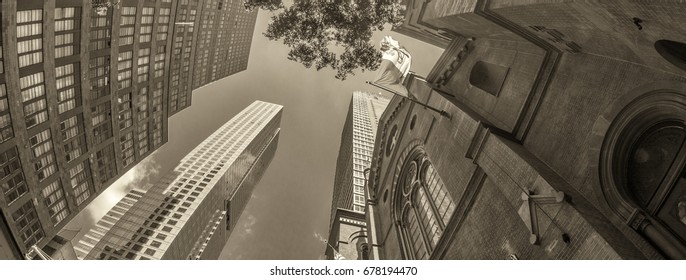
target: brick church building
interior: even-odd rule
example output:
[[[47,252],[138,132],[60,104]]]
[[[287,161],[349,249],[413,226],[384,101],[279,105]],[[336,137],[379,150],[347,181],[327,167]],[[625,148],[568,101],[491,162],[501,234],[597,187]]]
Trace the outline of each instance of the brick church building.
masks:
[[[686,13],[686,3],[674,0],[647,1],[557,0],[408,0],[406,23],[395,30],[446,49],[427,78],[411,76],[405,82],[413,98],[449,113],[448,118],[404,98],[393,98],[380,120],[367,186],[369,202],[367,212],[371,259],[686,259]]]

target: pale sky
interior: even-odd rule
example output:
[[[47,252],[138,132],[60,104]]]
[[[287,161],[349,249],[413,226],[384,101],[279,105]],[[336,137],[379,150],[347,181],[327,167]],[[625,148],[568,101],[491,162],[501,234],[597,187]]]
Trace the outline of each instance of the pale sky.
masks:
[[[169,119],[169,141],[127,173],[105,191],[80,215],[67,225],[64,229],[86,231],[132,188],[154,182],[174,167],[192,149],[223,124],[254,101],[259,100],[284,105],[281,126],[281,135],[275,157],[259,183],[221,255],[220,259],[318,259],[323,255],[325,244],[319,240],[319,236],[327,237],[336,161],[343,126],[353,90],[380,92],[377,88],[364,84],[376,75],[372,72],[358,73],[344,81],[335,80],[333,70],[327,69],[317,71],[286,59],[288,48],[280,42],[270,41],[262,35],[270,19],[270,12],[259,11],[247,70],[233,75],[194,91],[191,106]],[[413,57],[411,70],[423,76],[427,75],[442,52],[442,49],[387,30],[375,33],[373,39],[376,46],[383,36],[390,35],[407,48]]]

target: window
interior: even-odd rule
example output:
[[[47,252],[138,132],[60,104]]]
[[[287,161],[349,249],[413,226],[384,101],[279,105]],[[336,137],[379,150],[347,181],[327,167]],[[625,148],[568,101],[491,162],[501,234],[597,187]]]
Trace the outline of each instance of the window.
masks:
[[[159,24],[158,25],[158,29],[156,38],[158,41],[162,41],[167,40],[170,18],[170,9],[168,8],[161,8],[159,14],[157,18]]]
[[[24,102],[44,95],[44,89],[43,85],[44,79],[43,72],[36,73],[26,76],[20,78],[20,84],[22,100]]]
[[[46,179],[57,171],[57,165],[55,161],[51,136],[50,129],[46,129],[41,132],[34,135],[29,139],[29,143],[31,146],[35,159],[34,166],[36,170],[39,181]]]
[[[24,176],[19,158],[18,153],[14,146],[7,151],[0,153],[0,177],[2,189],[6,202],[10,204],[29,191],[24,180]]]
[[[78,8],[70,7],[68,8],[55,8],[55,57],[58,58],[69,56],[78,53],[78,48],[80,41],[78,38],[79,34],[78,30],[80,25],[79,19],[80,9]]]
[[[55,226],[65,219],[68,216],[70,212],[67,206],[65,195],[60,183],[59,180],[53,182],[44,188],[41,192],[44,201],[47,208],[52,221]]]
[[[399,229],[401,233],[401,245],[405,259],[428,259],[435,248],[442,235],[446,225],[455,209],[455,204],[442,181],[422,148],[415,148],[410,154],[409,160],[405,161],[398,181],[394,187],[399,188],[400,202],[394,214],[400,217],[401,225]]]
[[[17,42],[20,68],[34,64],[43,62],[42,43],[42,10],[40,9],[33,10],[17,11]]]
[[[154,72],[154,77],[156,78],[161,77],[164,75],[165,67],[165,53],[166,51],[165,46],[159,46],[157,49],[157,54],[155,55]]]
[[[90,50],[93,51],[102,49],[109,48],[111,43],[111,25],[112,9],[108,9],[107,15],[99,15],[96,13],[91,13],[91,17],[90,42]]]
[[[0,37],[0,73],[4,73],[4,58],[2,53],[3,51],[2,40]]]
[[[11,118],[9,112],[9,105],[8,101],[6,88],[5,84],[0,84],[0,144],[14,137],[12,126]],[[2,51],[0,48],[0,52]]]
[[[112,178],[117,174],[116,164],[116,160],[114,152],[114,145],[110,144],[105,147],[101,150],[97,151],[95,155],[96,169],[100,183],[105,183]]]
[[[158,147],[162,142],[162,117],[160,114],[156,114],[153,118],[153,145],[154,147]]]
[[[136,7],[121,7],[120,31],[119,46],[129,45],[133,44],[134,38],[134,29],[136,14]]]
[[[148,152],[148,147],[148,123],[142,123],[138,125],[138,134],[137,132],[138,144],[139,156],[141,156]]]
[[[131,87],[131,83],[133,60],[132,61],[133,56],[132,51],[127,51],[125,52],[121,52],[118,57],[118,80],[119,84],[118,88],[121,89]]]
[[[132,117],[132,92],[121,94],[118,100],[118,108],[119,114],[118,118],[120,131],[131,126],[133,122]]]
[[[121,145],[123,165],[126,166],[134,162],[133,136],[133,131],[129,131],[129,132],[125,134],[120,137],[120,145]]]
[[[12,214],[12,218],[16,225],[19,233],[18,235],[25,246],[29,247],[36,244],[42,240],[44,236],[45,236],[32,200],[29,200]]]
[[[94,99],[108,95],[109,95],[109,88],[110,80],[109,82],[110,66],[110,56],[103,56],[99,57],[91,58],[89,62],[89,74],[91,81],[91,97]]]
[[[143,82],[148,81],[149,66],[150,60],[150,48],[141,48],[143,49],[139,49],[138,58],[137,69],[137,73],[138,77],[137,79],[138,83],[142,83]]]
[[[137,109],[136,118],[138,122],[146,121],[148,117],[148,88],[146,87],[142,87],[139,91],[137,98]]]
[[[80,104],[80,87],[78,86],[78,72],[80,65],[77,63],[61,66],[56,68],[56,86],[58,94],[58,113],[61,114],[73,109]]]
[[[150,42],[152,37],[153,22],[155,7],[144,7],[142,10],[141,26],[140,29],[139,42],[143,43]]]
[[[95,143],[98,144],[103,142],[111,137],[112,137],[111,120],[111,103],[107,101],[91,108],[91,123],[93,127],[93,134],[95,138]]]
[[[87,146],[84,133],[84,126],[81,113],[80,115],[73,116],[65,120],[60,123],[60,128],[61,134],[64,144],[63,146],[66,154],[65,159],[69,162],[77,158],[83,154],[86,150],[86,146]]]
[[[646,93],[633,100],[619,100],[625,104],[611,104],[618,110],[602,141],[598,157],[600,161],[598,169],[603,196],[615,215],[624,220],[635,230],[644,236],[668,257],[675,258],[683,255],[686,250],[686,168],[686,108],[681,101],[685,93],[660,90]]]
[[[75,166],[71,168],[68,172],[70,177],[70,183],[74,192],[76,199],[77,206],[81,205],[81,204],[87,200],[94,191],[93,188],[90,177],[90,167],[86,159]]]

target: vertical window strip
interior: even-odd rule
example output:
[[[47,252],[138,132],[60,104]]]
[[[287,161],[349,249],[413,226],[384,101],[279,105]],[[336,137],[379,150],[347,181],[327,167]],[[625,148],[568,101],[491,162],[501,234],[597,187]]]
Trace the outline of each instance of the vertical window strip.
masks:
[[[19,235],[22,241],[27,248],[38,243],[45,237],[45,235],[34,206],[32,200],[29,200],[12,214],[12,218],[16,224]]]
[[[56,86],[58,93],[58,113],[61,114],[73,109],[78,105],[80,97],[80,87],[75,86],[77,80],[79,76],[78,74],[79,64],[77,63],[61,66],[56,68]]]
[[[73,161],[86,152],[86,148],[87,144],[85,138],[83,124],[82,119],[82,115],[80,114],[71,117],[61,122],[60,125],[61,132],[64,144],[63,146],[65,151],[65,158],[67,162]]]
[[[42,29],[43,14],[41,9],[34,10],[17,11],[17,39],[19,68],[43,62],[42,44],[43,42],[41,37],[39,36],[43,34]]]
[[[114,148],[113,143],[105,147],[101,150],[96,153],[96,159],[98,176],[100,183],[106,183],[110,179],[114,177],[116,173],[116,161],[114,153]]]
[[[136,16],[136,7],[122,7],[121,10],[120,27],[120,31],[119,46],[129,45],[133,44],[134,38],[134,28]]]
[[[53,150],[53,145],[50,130],[49,128],[36,134],[29,139],[29,143],[32,149],[34,157],[36,160],[34,164],[39,181],[46,179],[57,171],[57,166],[55,160],[55,156]]]
[[[91,19],[90,42],[90,50],[96,50],[108,48],[110,46],[111,34],[111,11],[108,11],[107,15],[102,16],[95,13],[91,13]]]
[[[70,212],[67,207],[65,194],[58,179],[44,188],[41,192],[44,202],[48,209],[48,213],[50,216],[54,226],[56,226],[68,216]]]
[[[91,58],[89,64],[89,73],[91,81],[91,98],[96,99],[105,96],[109,94],[109,90],[110,58],[109,56],[103,56],[99,57]]]
[[[21,164],[16,147],[13,147],[8,150],[0,153],[0,180],[2,180],[1,187],[7,203],[10,204],[28,192],[28,188],[25,183]]]
[[[69,170],[70,182],[76,198],[76,202],[77,206],[79,206],[88,199],[93,191],[93,187],[91,183],[90,177],[89,166],[86,159],[84,161],[73,167]]]
[[[77,53],[79,40],[76,39],[80,25],[79,17],[80,13],[80,8],[72,7],[66,8],[55,8],[55,57],[60,58],[73,55]]]
[[[0,144],[14,137],[12,125],[11,117],[9,113],[9,103],[7,95],[6,86],[5,84],[0,84]]]

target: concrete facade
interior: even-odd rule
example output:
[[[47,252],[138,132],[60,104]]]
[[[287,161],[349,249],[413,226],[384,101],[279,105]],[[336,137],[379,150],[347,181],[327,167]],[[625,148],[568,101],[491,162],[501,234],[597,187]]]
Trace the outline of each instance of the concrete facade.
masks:
[[[684,167],[682,125],[672,123],[685,121],[686,71],[683,65],[686,20],[680,16],[686,13],[686,5],[677,1],[424,1],[427,7],[422,20],[438,28],[449,29],[460,35],[453,40],[424,82],[414,78],[407,81],[410,92],[420,100],[450,113],[453,117],[448,119],[404,100],[394,99],[383,116],[378,133],[369,187],[375,215],[368,217],[372,230],[373,254],[382,259],[422,258],[443,259],[638,259],[686,258],[686,213],[682,172]],[[434,200],[426,211],[411,200],[406,213],[402,188],[414,177],[423,184],[423,168],[418,172],[411,168],[413,160],[436,170],[456,208],[443,211]],[[449,220],[417,227],[421,234],[414,235],[413,221],[403,214],[430,215],[450,213]]]

